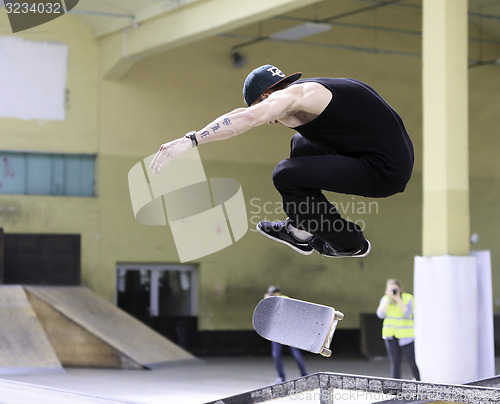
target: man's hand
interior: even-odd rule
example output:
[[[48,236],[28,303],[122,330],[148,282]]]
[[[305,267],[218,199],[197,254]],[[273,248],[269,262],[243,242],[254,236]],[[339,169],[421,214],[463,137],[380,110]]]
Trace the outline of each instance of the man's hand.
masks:
[[[166,164],[167,164],[173,159],[186,152],[192,147],[192,143],[190,139],[185,137],[182,137],[162,145],[159,150],[154,157],[150,165],[150,167],[156,175]]]

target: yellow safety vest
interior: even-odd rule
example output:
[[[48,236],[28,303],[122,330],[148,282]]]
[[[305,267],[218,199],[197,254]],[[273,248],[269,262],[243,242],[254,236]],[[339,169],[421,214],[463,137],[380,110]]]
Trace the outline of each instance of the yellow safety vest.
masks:
[[[399,339],[404,338],[409,338],[414,337],[414,331],[413,312],[409,319],[405,318],[400,306],[392,301],[388,306],[383,323],[382,335],[384,339],[394,337]],[[402,293],[402,299],[404,306],[407,306],[409,301],[412,300],[414,305],[413,295],[406,293]]]

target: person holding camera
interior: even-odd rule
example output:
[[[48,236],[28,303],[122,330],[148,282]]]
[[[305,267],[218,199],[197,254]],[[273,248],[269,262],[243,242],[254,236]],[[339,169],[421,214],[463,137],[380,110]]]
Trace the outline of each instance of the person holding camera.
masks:
[[[391,364],[391,373],[393,378],[400,379],[402,359],[403,355],[410,368],[414,378],[418,381],[420,380],[420,374],[415,359],[414,339],[413,316],[413,312],[414,298],[411,294],[403,292],[402,283],[395,279],[390,279],[387,281],[385,294],[380,301],[377,311],[377,316],[384,320],[382,334]]]

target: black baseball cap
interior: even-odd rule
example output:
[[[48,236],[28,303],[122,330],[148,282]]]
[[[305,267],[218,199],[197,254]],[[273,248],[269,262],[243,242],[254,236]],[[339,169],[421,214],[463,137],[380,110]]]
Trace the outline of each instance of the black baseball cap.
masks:
[[[246,77],[243,88],[243,94],[247,106],[251,106],[259,97],[262,93],[279,83],[283,82],[287,83],[291,83],[297,80],[303,75],[300,71],[291,75],[287,76],[279,69],[275,66],[268,64],[259,67],[255,69]]]

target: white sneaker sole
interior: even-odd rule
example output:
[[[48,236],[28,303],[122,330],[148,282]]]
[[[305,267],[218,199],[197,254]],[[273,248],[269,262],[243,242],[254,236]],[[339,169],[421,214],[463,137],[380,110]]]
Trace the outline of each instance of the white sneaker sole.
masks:
[[[322,254],[318,251],[319,254],[323,256],[329,258],[339,259],[344,258],[361,258],[365,257],[370,253],[371,249],[371,243],[367,240],[366,240],[368,243],[368,247],[367,251],[363,254],[362,255],[344,256],[334,256]],[[316,249],[315,251],[317,251]]]
[[[269,235],[260,229],[258,225],[257,224],[256,228],[259,233],[272,240],[282,244],[286,245],[291,248],[295,251],[303,255],[310,255],[315,251],[312,247],[311,251],[304,251],[294,246],[283,240],[278,239]]]

